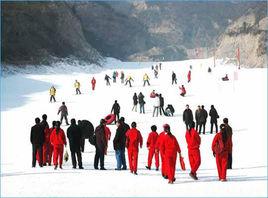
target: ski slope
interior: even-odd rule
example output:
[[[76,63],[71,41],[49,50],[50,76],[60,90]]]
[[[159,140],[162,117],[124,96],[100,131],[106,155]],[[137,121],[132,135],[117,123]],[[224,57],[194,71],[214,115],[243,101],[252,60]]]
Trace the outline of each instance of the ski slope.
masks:
[[[226,65],[221,61],[217,61],[217,66],[212,68],[212,73],[207,73],[207,67],[213,65],[213,59],[192,60],[172,62],[163,62],[158,79],[155,79],[151,67],[152,63],[125,63],[110,58],[103,68],[75,68],[67,65],[54,68],[46,67],[39,69],[30,69],[19,71],[12,75],[1,76],[1,197],[17,196],[22,197],[113,197],[117,196],[132,197],[136,196],[165,197],[176,197],[199,196],[208,197],[227,196],[267,197],[267,69],[244,69],[238,70],[238,80],[234,81],[235,65]],[[124,116],[127,123],[136,122],[144,140],[143,148],[139,151],[138,170],[138,176],[134,175],[128,171],[115,171],[116,161],[112,142],[116,129],[115,125],[109,125],[112,135],[105,160],[106,171],[94,170],[93,164],[95,149],[86,141],[85,151],[82,155],[84,170],[72,170],[71,160],[63,164],[63,170],[54,170],[52,166],[31,168],[31,162],[32,148],[30,142],[30,129],[34,124],[34,119],[46,113],[50,127],[53,120],[59,120],[57,112],[61,102],[65,101],[69,111],[69,118],[84,119],[90,120],[95,127],[99,124],[99,120],[110,113],[114,100],[118,100],[121,107],[120,116]],[[200,180],[194,181],[189,176],[189,166],[185,135],[185,126],[182,120],[182,114],[187,103],[194,113],[198,105],[204,105],[206,110],[209,111],[210,105],[214,105],[220,116],[218,123],[222,123],[223,117],[228,117],[233,130],[233,169],[227,171],[227,182],[218,182],[216,163],[211,151],[211,145],[214,134],[209,134],[210,127],[209,118],[206,127],[207,135],[201,135],[201,165],[197,173]],[[146,142],[151,125],[156,124],[160,133],[164,123],[170,124],[172,132],[178,139],[186,165],[186,171],[182,171],[177,160],[176,179],[175,183],[171,185],[161,177],[160,171],[155,171],[154,162],[150,171],[146,169],[148,151],[146,147]],[[169,103],[175,107],[175,117],[152,117],[153,107],[149,95],[153,88],[158,93],[162,93],[165,101],[165,108]],[[105,86],[104,75],[108,74],[111,78],[113,70],[124,71],[126,76],[130,74],[134,79],[133,88],[122,85],[119,79],[109,87]],[[145,114],[131,111],[133,103],[132,98],[134,93],[142,92],[145,96]],[[56,103],[49,103],[49,89],[53,85],[57,88]],[[81,95],[75,95],[74,82],[76,78],[81,84]],[[149,74],[151,86],[143,86],[143,73]],[[178,85],[171,85],[171,74],[173,70],[177,74]],[[178,86],[184,84],[187,92],[186,97],[181,97]],[[190,65],[192,65],[192,81],[187,84],[187,73]],[[92,91],[90,82],[93,75],[96,79],[96,90]],[[220,80],[227,73],[231,81],[225,82]],[[66,133],[67,127],[63,121],[62,127]]]

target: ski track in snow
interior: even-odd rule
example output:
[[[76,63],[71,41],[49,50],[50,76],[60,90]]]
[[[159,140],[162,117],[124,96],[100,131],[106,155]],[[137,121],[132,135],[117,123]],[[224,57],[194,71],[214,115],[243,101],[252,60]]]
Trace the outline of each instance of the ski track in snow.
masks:
[[[152,63],[125,63],[109,58],[103,69],[90,69],[83,67],[76,70],[63,64],[54,68],[46,68],[15,72],[14,75],[1,76],[1,197],[14,196],[24,197],[29,196],[51,196],[55,197],[78,196],[110,196],[151,196],[155,197],[216,196],[228,196],[267,197],[267,69],[244,69],[238,70],[238,81],[233,81],[235,65],[226,65],[218,59],[216,68],[212,68],[212,73],[207,73],[207,67],[213,65],[213,59],[192,60],[172,62],[163,62],[162,69],[159,73],[159,78],[155,80],[151,67]],[[63,165],[64,170],[54,170],[53,167],[31,168],[31,156],[32,148],[29,140],[31,127],[34,123],[34,117],[40,117],[45,112],[48,116],[48,121],[50,125],[53,120],[58,120],[57,111],[62,101],[65,101],[69,111],[68,119],[74,118],[90,120],[96,128],[100,119],[110,113],[114,100],[118,100],[121,107],[120,116],[124,116],[127,123],[137,121],[137,128],[141,131],[144,141],[143,148],[139,151],[138,170],[138,176],[133,175],[128,171],[115,171],[116,161],[112,141],[115,134],[116,125],[109,125],[112,135],[105,160],[106,171],[93,170],[93,163],[95,148],[86,141],[85,151],[82,155],[84,170],[72,170],[71,159]],[[224,117],[228,117],[233,130],[233,169],[227,171],[228,182],[223,183],[218,181],[216,163],[211,151],[211,145],[214,134],[201,135],[201,165],[197,173],[200,180],[194,181],[188,176],[190,169],[185,138],[185,126],[182,120],[182,113],[188,103],[194,114],[198,105],[204,105],[207,112],[213,103],[220,116],[218,120],[219,126]],[[181,171],[178,160],[176,172],[176,182],[172,185],[167,184],[167,180],[162,179],[160,171],[154,171],[154,159],[151,171],[146,169],[148,152],[146,148],[146,142],[151,125],[156,124],[159,132],[163,131],[162,126],[166,123],[170,124],[172,132],[178,139],[186,165],[186,171]],[[152,117],[152,107],[149,95],[153,89],[162,94],[165,100],[165,108],[169,103],[175,107],[175,117]],[[108,88],[105,84],[104,77],[106,73],[111,77],[114,70],[120,71],[124,70],[126,76],[130,73],[134,79],[133,88],[121,84],[119,79]],[[132,98],[134,92],[138,93],[141,91],[145,96],[145,115],[131,111],[133,103]],[[49,103],[49,87],[54,84],[57,90],[56,97],[57,103]],[[73,86],[75,79],[80,81],[82,94],[77,96]],[[178,87],[181,83],[185,85],[187,93],[185,98],[180,96]],[[178,85],[171,86],[171,71],[177,73]],[[149,74],[151,86],[143,86],[143,73]],[[189,69],[189,65],[193,65],[192,74],[192,81],[187,84],[187,73]],[[97,81],[95,92],[91,90],[91,79],[94,75]],[[230,81],[224,82],[219,79],[228,73]],[[210,131],[210,122],[209,117],[206,126],[206,131]],[[67,127],[64,123],[62,127],[66,133]],[[66,145],[69,153],[69,145]]]

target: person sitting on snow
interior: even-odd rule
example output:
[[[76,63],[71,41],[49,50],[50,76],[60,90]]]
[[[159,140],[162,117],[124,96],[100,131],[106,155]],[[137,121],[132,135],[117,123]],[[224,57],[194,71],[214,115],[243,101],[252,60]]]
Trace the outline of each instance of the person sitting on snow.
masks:
[[[180,95],[184,97],[186,93],[186,90],[183,84],[181,88],[180,86],[179,88],[181,91]]]
[[[229,81],[228,75],[226,73],[225,77],[222,78],[223,81]]]

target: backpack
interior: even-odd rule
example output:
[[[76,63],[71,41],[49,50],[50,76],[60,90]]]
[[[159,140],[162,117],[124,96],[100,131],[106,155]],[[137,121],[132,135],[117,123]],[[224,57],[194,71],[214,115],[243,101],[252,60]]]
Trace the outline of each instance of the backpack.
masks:
[[[213,150],[214,150],[215,153],[218,154],[222,153],[224,150],[224,144],[222,140],[218,140],[215,145]]]

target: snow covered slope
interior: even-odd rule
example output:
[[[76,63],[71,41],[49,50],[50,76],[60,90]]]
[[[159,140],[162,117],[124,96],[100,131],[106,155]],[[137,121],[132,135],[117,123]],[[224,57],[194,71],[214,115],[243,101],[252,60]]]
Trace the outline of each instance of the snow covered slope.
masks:
[[[151,196],[155,197],[210,196],[267,196],[267,69],[244,69],[238,70],[238,80],[234,81],[235,65],[225,65],[218,60],[216,68],[212,68],[212,73],[207,73],[207,67],[212,65],[212,59],[198,60],[191,60],[176,62],[164,62],[158,79],[154,79],[150,63],[124,63],[111,59],[106,64],[105,70],[80,70],[76,72],[71,68],[58,69],[54,72],[50,67],[45,73],[36,71],[30,74],[18,74],[1,77],[1,196],[32,196],[36,197],[43,196],[63,197],[72,196],[110,196]],[[163,131],[162,126],[166,123],[170,124],[172,133],[176,136],[181,147],[187,170],[182,172],[177,161],[176,181],[173,185],[169,185],[154,168],[150,171],[146,169],[148,152],[145,145],[139,152],[138,171],[138,177],[128,171],[115,171],[116,161],[112,143],[115,132],[115,125],[110,125],[112,136],[105,161],[106,171],[94,170],[93,163],[95,148],[86,142],[85,153],[82,154],[84,170],[72,170],[71,160],[64,164],[63,170],[54,170],[53,167],[31,168],[31,158],[30,129],[34,122],[34,118],[46,113],[50,125],[53,120],[58,120],[57,110],[64,100],[69,110],[69,118],[88,119],[96,126],[101,118],[110,113],[114,100],[118,100],[121,107],[121,116],[125,117],[127,123],[137,121],[137,126],[146,142],[151,125],[156,124],[159,132]],[[211,145],[214,135],[209,134],[210,127],[209,119],[206,126],[207,135],[201,135],[201,165],[198,172],[199,180],[194,182],[189,176],[189,166],[185,136],[185,126],[182,120],[182,113],[187,103],[194,113],[198,105],[204,105],[207,111],[213,103],[220,116],[219,125],[224,117],[228,117],[233,130],[233,169],[227,172],[228,182],[223,183],[218,181],[215,159],[211,151]],[[175,117],[152,117],[152,107],[149,95],[153,89],[162,94],[165,100],[165,105],[172,104],[175,108]],[[126,75],[131,74],[134,79],[133,87],[124,86],[119,82],[111,83],[111,87],[106,87],[103,75],[107,74],[111,76],[115,68],[119,72],[123,69]],[[145,108],[146,114],[142,115],[136,112],[132,112],[132,95],[141,92],[145,95]],[[49,89],[52,84],[57,88],[56,103],[49,103]],[[76,79],[81,82],[82,95],[75,95],[73,84]],[[151,76],[151,86],[143,87],[142,77],[145,72]],[[186,97],[180,97],[178,87],[181,83],[185,85],[187,92]],[[178,85],[171,86],[171,74],[173,70],[178,76]],[[93,75],[97,79],[96,90],[92,92],[90,81]],[[192,81],[187,84],[187,73],[190,65],[192,65]],[[229,83],[220,80],[228,72],[230,79]],[[63,123],[62,128],[66,131],[67,127]]]

